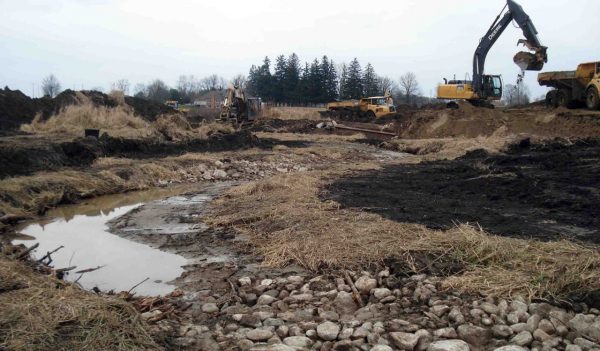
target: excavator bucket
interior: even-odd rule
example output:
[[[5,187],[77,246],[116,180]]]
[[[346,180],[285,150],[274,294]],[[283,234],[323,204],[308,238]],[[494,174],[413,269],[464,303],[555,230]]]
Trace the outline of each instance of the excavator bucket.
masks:
[[[542,71],[545,61],[545,60],[537,55],[532,53],[521,51],[516,54],[513,59],[515,63],[524,71]]]

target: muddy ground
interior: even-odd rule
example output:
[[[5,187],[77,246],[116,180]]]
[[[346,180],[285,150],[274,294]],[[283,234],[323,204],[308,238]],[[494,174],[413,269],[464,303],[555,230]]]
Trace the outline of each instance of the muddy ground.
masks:
[[[533,145],[525,141],[503,154],[493,155],[479,149],[455,160],[428,162],[411,165],[389,165],[380,170],[364,172],[335,181],[327,190],[326,199],[332,199],[349,208],[356,208],[375,213],[400,222],[420,223],[436,229],[447,229],[459,223],[477,223],[485,230],[498,235],[551,240],[566,238],[596,243],[600,243],[600,208],[600,139],[584,139],[573,143],[557,141]]]

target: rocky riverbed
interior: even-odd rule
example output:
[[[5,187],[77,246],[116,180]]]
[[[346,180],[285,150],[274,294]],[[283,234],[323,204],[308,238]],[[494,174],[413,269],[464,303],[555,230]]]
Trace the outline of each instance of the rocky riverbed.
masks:
[[[358,273],[350,272],[346,279],[333,275],[292,275],[261,279],[253,276],[243,276],[231,281],[232,297],[226,301],[208,291],[182,297],[193,303],[190,321],[177,326],[179,337],[172,339],[173,347],[184,349],[217,350],[368,350],[379,351],[392,350],[447,351],[489,350],[506,351],[537,350],[600,351],[600,311],[583,304],[572,305],[569,309],[560,308],[544,302],[528,303],[521,296],[510,300],[469,296],[441,290],[441,278],[422,274],[401,277],[387,269],[376,273],[362,272]],[[153,327],[167,330],[174,327],[164,320]]]

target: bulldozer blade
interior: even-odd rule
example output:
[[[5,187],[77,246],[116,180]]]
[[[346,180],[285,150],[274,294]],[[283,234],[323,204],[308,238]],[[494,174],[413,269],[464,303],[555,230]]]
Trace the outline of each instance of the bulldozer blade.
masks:
[[[544,60],[540,58],[534,54],[527,52],[521,51],[516,54],[513,59],[516,64],[524,71],[542,71],[544,64]]]

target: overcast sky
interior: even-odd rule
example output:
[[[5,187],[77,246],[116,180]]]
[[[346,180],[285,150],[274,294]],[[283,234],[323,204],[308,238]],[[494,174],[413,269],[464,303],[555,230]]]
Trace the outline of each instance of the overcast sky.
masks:
[[[31,95],[33,84],[37,96],[41,79],[50,73],[56,74],[64,88],[109,88],[111,82],[126,77],[133,85],[159,78],[173,86],[181,74],[193,74],[198,77],[216,73],[228,79],[239,73],[247,75],[250,65],[260,63],[266,54],[273,60],[278,55],[296,52],[302,61],[310,61],[325,54],[339,64],[357,57],[363,66],[368,62],[373,64],[378,74],[396,78],[410,70],[416,74],[424,95],[432,95],[442,78],[463,77],[471,72],[472,55],[477,43],[506,2],[502,0],[386,0],[382,1],[328,0],[283,1],[279,0],[227,1],[174,0],[170,1],[135,0],[0,0],[0,84]],[[600,60],[600,32],[594,18],[600,13],[600,0],[519,0],[537,27],[541,41],[548,47],[549,61],[544,70],[573,70],[579,62]],[[515,82],[519,70],[511,58],[520,49],[515,45],[522,36],[520,29],[510,26],[488,55],[486,73],[503,75],[505,83]],[[528,72],[526,82],[535,98],[546,90],[537,85],[536,72]]]

